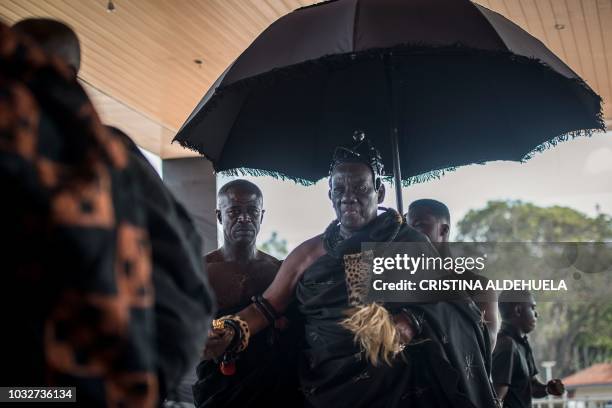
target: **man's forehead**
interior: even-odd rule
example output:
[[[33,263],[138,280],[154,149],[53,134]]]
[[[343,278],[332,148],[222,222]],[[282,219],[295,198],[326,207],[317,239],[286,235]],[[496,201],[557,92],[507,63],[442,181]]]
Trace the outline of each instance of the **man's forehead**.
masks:
[[[529,307],[536,306],[536,302],[534,298],[532,293],[526,292],[528,293],[523,292],[518,296],[522,299],[519,300],[527,306]]]
[[[258,194],[254,192],[242,189],[237,188],[233,188],[228,190],[224,193],[219,196],[219,205],[254,205],[261,206],[262,202],[262,198]]]
[[[421,218],[419,219],[431,218],[436,219],[436,218],[433,213],[429,208],[425,207],[415,207],[417,208],[413,208],[409,209],[409,213],[408,214],[409,218]]]
[[[335,166],[331,176],[333,180],[337,180],[342,179],[347,177],[352,180],[363,180],[372,179],[372,173],[370,168],[366,164],[362,163],[342,163]]]

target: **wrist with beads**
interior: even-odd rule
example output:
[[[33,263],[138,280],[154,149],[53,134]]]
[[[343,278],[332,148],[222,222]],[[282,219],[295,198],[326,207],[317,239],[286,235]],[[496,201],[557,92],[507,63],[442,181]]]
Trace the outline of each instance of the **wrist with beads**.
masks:
[[[227,315],[214,320],[212,324],[213,329],[230,329],[233,333],[232,339],[226,350],[226,353],[239,353],[245,350],[248,346],[250,335],[250,331],[247,323],[243,319],[236,315]]]
[[[265,318],[271,326],[274,326],[275,322],[280,316],[273,306],[269,302],[269,301],[259,294],[258,296],[253,296],[251,299],[254,305]]]

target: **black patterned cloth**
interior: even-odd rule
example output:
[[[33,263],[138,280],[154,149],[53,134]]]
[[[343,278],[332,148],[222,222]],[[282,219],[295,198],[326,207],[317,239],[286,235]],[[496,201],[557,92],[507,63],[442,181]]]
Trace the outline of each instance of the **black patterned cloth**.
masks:
[[[382,364],[376,367],[368,363],[353,339],[353,335],[339,324],[347,315],[348,301],[343,258],[344,254],[359,252],[362,242],[383,242],[387,241],[420,243],[418,255],[436,256],[435,250],[423,235],[405,224],[395,225],[397,216],[388,210],[358,233],[333,245],[333,250],[322,256],[307,269],[298,285],[296,294],[300,311],[304,318],[305,344],[300,372],[301,386],[309,407],[428,407],[496,407],[496,401],[489,377],[490,346],[484,329],[480,322],[480,312],[471,299],[426,303],[409,303],[402,305],[386,305],[391,311],[399,306],[409,308],[423,323],[423,332],[396,357],[391,366]]]
[[[1,303],[1,317],[4,325],[2,356],[2,386],[75,386],[78,404],[84,406],[157,406],[184,373],[188,360],[197,355],[203,344],[213,304],[200,261],[200,241],[188,218],[156,176],[150,165],[137,156],[123,138],[102,125],[91,103],[70,69],[57,58],[48,56],[26,39],[18,38],[4,25],[0,23],[0,179],[4,195],[0,202],[0,216],[4,234]]]

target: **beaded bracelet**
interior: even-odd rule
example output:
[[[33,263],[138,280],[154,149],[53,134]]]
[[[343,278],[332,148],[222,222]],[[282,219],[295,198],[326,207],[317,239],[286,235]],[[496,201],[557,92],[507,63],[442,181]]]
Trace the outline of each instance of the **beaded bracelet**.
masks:
[[[243,319],[236,315],[228,315],[215,319],[212,323],[213,329],[219,329],[230,328],[234,330],[234,335],[227,352],[239,353],[246,349],[248,345],[250,336],[250,331],[247,323]]]
[[[253,296],[251,299],[253,303],[256,307],[262,314],[265,317],[269,324],[273,326],[276,320],[279,316],[278,314],[271,304],[262,296],[258,295],[259,296]]]

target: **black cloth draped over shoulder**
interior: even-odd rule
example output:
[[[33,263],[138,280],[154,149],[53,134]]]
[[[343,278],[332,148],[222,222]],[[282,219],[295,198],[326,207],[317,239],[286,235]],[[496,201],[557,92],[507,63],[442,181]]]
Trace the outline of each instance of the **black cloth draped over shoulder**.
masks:
[[[333,231],[338,228],[332,223],[324,237],[327,253],[314,262],[305,272],[296,290],[299,311],[303,315],[305,336],[300,372],[300,381],[308,406],[317,407],[479,407],[496,407],[496,399],[489,379],[490,363],[490,343],[479,310],[469,298],[440,302],[395,304],[384,305],[392,311],[400,307],[407,307],[423,320],[423,332],[398,355],[390,366],[383,363],[376,367],[367,362],[350,332],[338,323],[347,316],[348,301],[343,260],[343,255],[361,251],[361,242],[420,242],[416,247],[426,255],[434,256],[436,251],[423,235],[405,224],[395,211],[387,210],[362,230],[346,240],[341,240]]]

